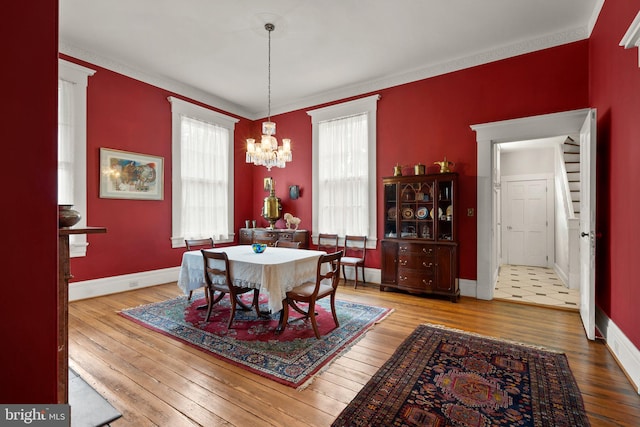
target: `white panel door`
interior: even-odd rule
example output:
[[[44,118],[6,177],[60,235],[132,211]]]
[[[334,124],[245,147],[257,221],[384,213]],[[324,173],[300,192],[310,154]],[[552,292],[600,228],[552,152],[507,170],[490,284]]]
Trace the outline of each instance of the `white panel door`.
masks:
[[[580,313],[587,337],[590,341],[595,339],[595,260],[596,238],[595,228],[596,220],[596,110],[592,109],[587,116],[580,132],[580,176],[581,186],[580,215],[580,230],[581,234],[580,243],[580,294],[581,298]]]
[[[508,264],[546,267],[548,262],[547,244],[548,240],[547,199],[547,182],[544,178],[535,180],[513,181],[507,181],[507,190],[505,211],[506,219],[506,260]]]

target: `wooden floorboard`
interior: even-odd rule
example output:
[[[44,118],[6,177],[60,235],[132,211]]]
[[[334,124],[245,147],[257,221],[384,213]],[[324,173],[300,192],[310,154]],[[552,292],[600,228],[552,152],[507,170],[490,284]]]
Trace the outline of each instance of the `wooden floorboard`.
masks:
[[[422,297],[396,292],[382,292],[375,286],[341,286],[338,293],[341,299],[392,308],[393,312],[371,330],[347,352],[338,358],[305,389],[298,391],[229,364],[183,343],[154,332],[118,315],[118,310],[171,298],[181,294],[176,284],[172,283],[102,297],[72,302],[69,308],[69,348],[70,366],[124,415],[111,426],[253,426],[329,426],[340,412],[393,353],[397,347],[420,323],[432,323],[523,343],[541,346],[566,353],[573,373],[580,388],[592,426],[637,426],[640,419],[640,398],[602,341],[588,341],[585,337],[578,312],[497,301],[485,301],[462,297],[457,304],[443,299]]]

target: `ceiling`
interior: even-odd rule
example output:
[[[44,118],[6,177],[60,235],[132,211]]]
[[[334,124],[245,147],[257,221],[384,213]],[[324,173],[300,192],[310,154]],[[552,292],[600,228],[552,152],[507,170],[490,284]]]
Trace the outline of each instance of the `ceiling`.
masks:
[[[60,52],[187,96],[250,119],[267,116],[268,83],[268,33],[263,26],[268,22],[275,24],[271,42],[271,113],[276,114],[377,90],[528,52],[588,38],[604,0],[321,0],[60,0]]]

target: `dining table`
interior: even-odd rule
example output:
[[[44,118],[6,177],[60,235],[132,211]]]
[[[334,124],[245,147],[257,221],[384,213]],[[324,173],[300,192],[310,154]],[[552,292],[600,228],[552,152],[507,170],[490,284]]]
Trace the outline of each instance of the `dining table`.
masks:
[[[204,250],[214,252],[226,252],[229,261],[230,275],[232,281],[235,286],[257,289],[268,296],[268,307],[271,313],[280,312],[283,308],[283,301],[286,297],[286,293],[298,285],[308,281],[315,281],[318,261],[321,255],[326,255],[324,251],[278,247],[267,247],[263,253],[255,253],[250,245],[235,245]],[[186,294],[193,290],[206,286],[204,280],[204,263],[202,254],[200,250],[183,252],[178,281],[178,286]],[[222,261],[215,261],[220,263],[222,268]]]

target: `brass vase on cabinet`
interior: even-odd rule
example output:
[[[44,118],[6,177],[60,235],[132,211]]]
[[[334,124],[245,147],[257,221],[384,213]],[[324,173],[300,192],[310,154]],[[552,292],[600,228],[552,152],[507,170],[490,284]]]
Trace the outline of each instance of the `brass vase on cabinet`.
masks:
[[[281,217],[282,207],[280,199],[275,196],[275,188],[272,186],[270,190],[270,195],[264,199],[263,207],[261,216],[270,223],[268,229],[275,229],[275,224]]]

